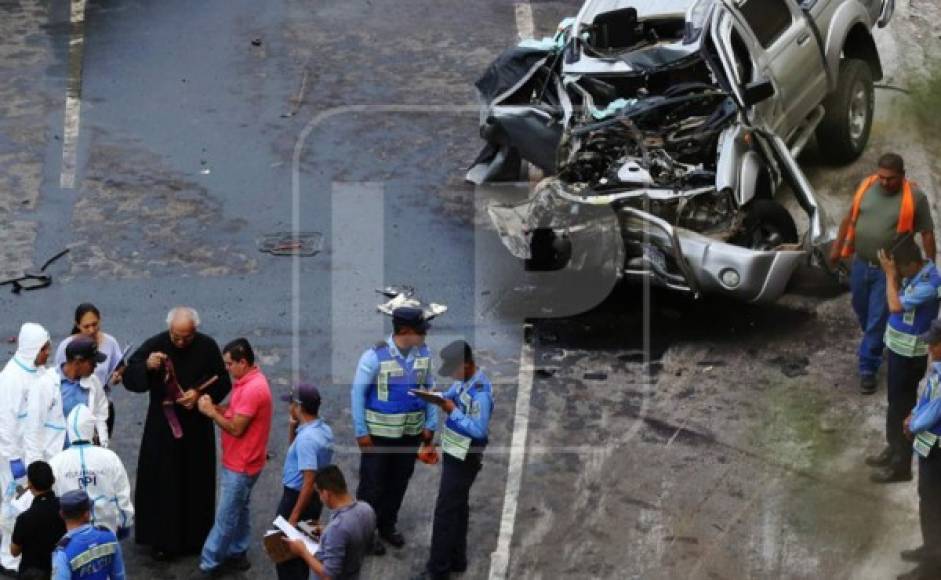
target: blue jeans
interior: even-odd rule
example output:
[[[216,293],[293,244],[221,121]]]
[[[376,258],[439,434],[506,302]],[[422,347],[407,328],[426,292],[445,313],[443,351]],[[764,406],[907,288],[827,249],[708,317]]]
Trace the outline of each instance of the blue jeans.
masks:
[[[852,305],[864,335],[858,349],[859,369],[861,375],[876,375],[881,364],[884,348],[884,337],[889,313],[886,296],[886,279],[881,267],[872,265],[856,257],[852,265],[850,284],[852,293]]]
[[[247,551],[250,540],[250,517],[249,510],[251,491],[260,474],[250,476],[221,467],[221,491],[215,521],[203,547],[200,560],[200,568],[205,571],[214,569],[221,565],[226,559],[244,555]]]

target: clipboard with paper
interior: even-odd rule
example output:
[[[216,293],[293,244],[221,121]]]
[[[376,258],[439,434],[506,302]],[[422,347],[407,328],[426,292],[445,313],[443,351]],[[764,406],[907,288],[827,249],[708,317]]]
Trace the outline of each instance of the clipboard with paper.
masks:
[[[415,389],[410,389],[409,392],[411,395],[433,404],[441,404],[444,400],[443,392]]]
[[[268,531],[264,536],[263,541],[266,552],[274,563],[280,563],[297,557],[288,548],[284,540],[302,540],[309,553],[313,555],[319,551],[319,543],[312,537],[291,524],[280,515],[273,522],[275,529]]]

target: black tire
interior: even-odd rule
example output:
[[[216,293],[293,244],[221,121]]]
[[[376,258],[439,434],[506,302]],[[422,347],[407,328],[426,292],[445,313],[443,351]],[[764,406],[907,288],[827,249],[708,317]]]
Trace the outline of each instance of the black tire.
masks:
[[[821,155],[829,162],[835,164],[847,164],[857,159],[865,149],[870,135],[874,111],[874,92],[871,67],[864,61],[855,59],[844,59],[840,61],[837,89],[824,99],[825,116],[816,129],[816,135]],[[866,108],[862,112],[859,107]]]
[[[799,241],[795,221],[786,208],[776,201],[767,199],[755,199],[747,207],[747,211],[742,230],[735,240],[735,244],[756,250],[771,250],[783,244],[793,244]]]

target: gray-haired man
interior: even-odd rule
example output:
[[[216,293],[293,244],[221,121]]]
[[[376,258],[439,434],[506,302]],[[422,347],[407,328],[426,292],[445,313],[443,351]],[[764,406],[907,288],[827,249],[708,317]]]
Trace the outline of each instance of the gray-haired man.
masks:
[[[199,315],[190,307],[176,307],[167,316],[168,329],[146,340],[129,360],[123,383],[130,392],[149,393],[150,400],[138,462],[135,498],[137,512],[135,530],[136,543],[151,546],[153,557],[161,559],[179,555],[199,554],[214,521],[216,471],[214,423],[195,408],[200,394],[209,395],[215,404],[219,404],[231,390],[231,382],[218,345],[212,338],[198,331]],[[198,393],[197,388],[214,377],[216,381]]]

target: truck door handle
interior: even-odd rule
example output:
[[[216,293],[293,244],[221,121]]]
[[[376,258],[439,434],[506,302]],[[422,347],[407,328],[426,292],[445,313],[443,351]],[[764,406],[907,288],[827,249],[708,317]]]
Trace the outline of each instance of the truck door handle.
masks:
[[[810,39],[810,34],[806,32],[800,35],[797,40],[797,45],[802,46],[807,43]]]

